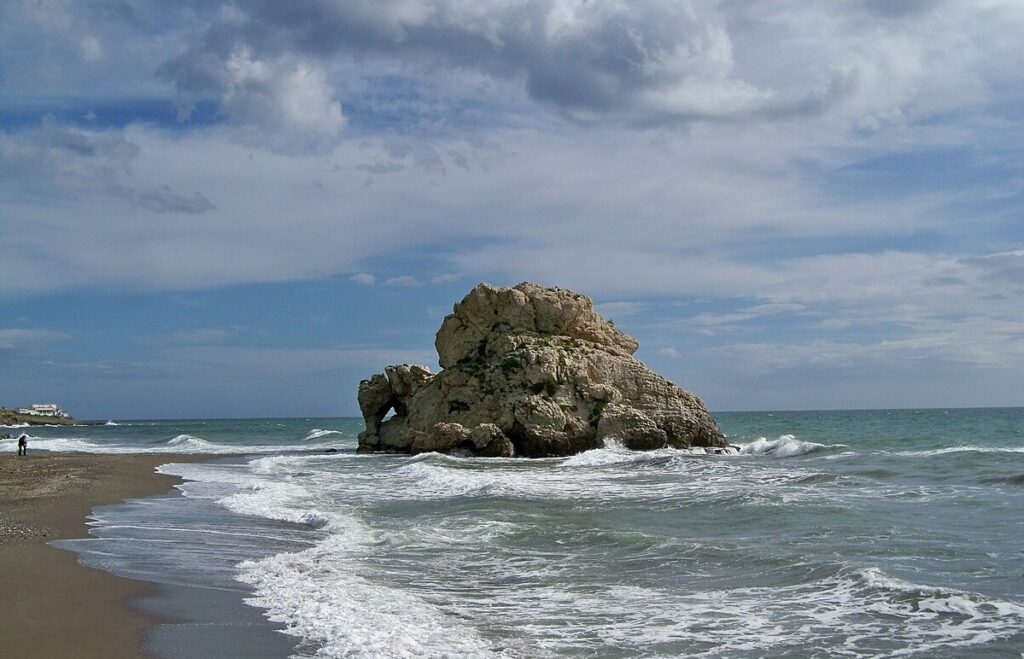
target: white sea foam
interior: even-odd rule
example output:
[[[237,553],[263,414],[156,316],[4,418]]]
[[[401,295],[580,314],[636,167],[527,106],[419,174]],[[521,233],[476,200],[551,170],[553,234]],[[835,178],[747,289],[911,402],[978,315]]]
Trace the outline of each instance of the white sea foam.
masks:
[[[122,425],[112,420],[108,420],[102,425],[107,426],[119,426]]]
[[[547,462],[523,461],[496,468],[483,459],[427,457],[408,461],[391,472],[387,479],[388,487],[380,488],[380,475],[349,474],[344,482],[345,496],[361,496],[368,500],[393,499],[435,499],[485,496],[534,499],[554,499],[658,501],[676,498],[682,500],[726,498],[765,502],[771,499],[783,503],[806,497],[823,497],[805,488],[782,490],[774,486],[799,483],[817,472],[793,467],[780,468],[767,463],[752,469],[750,465],[727,460],[694,460],[692,455],[673,450],[616,453],[616,449],[599,449],[587,454]],[[615,459],[627,467],[615,469]]]
[[[914,450],[891,452],[892,455],[911,457],[926,457],[960,453],[975,453],[990,454],[1013,453],[1024,453],[1024,447],[985,447],[981,446],[963,445],[965,446],[947,447],[938,449],[918,450]]]
[[[452,607],[469,620],[478,615],[479,599],[486,599],[490,616],[499,612],[520,621],[516,633],[554,655],[643,648],[653,656],[677,656],[684,646],[686,656],[727,657],[743,654],[886,656],[919,655],[942,649],[979,645],[1024,632],[1024,608],[1015,603],[966,592],[917,585],[897,579],[875,568],[844,572],[815,581],[788,586],[685,591],[617,584],[582,590],[561,588],[557,582],[547,586],[479,592],[475,601],[457,602]]]
[[[242,562],[239,580],[253,585],[256,594],[246,602],[266,609],[269,619],[285,625],[286,631],[316,646],[316,657],[489,657],[502,656],[469,625],[409,591],[390,587],[359,576],[358,549],[364,545],[361,526],[355,522],[352,527],[334,533],[312,548],[301,552],[280,554],[263,560]]]
[[[328,531],[338,524],[342,527],[348,527],[348,517],[333,510],[336,506],[330,501],[324,501],[324,506],[318,506],[318,495],[305,485],[293,481],[287,467],[301,461],[301,456],[277,456],[252,460],[243,465],[174,464],[160,466],[157,472],[178,476],[198,483],[179,486],[186,495],[212,496],[219,504],[236,513],[290,522]]]
[[[501,657],[472,627],[433,603],[407,591],[360,576],[374,571],[362,567],[359,562],[383,543],[409,543],[402,530],[388,539],[366,525],[344,505],[317,489],[285,479],[287,467],[296,467],[301,460],[290,457],[256,458],[240,469],[215,465],[169,465],[160,471],[212,481],[231,487],[231,492],[216,501],[234,512],[308,525],[326,534],[312,547],[301,552],[279,554],[261,560],[243,561],[239,566],[238,579],[253,586],[255,594],[246,602],[265,609],[268,619],[285,624],[285,631],[316,647],[316,657]],[[480,542],[481,534],[475,530],[466,541]]]
[[[304,439],[306,441],[317,439],[334,435],[344,435],[341,431],[326,429],[321,429],[313,428]]]
[[[199,437],[187,434],[180,434],[167,441],[166,445],[189,451],[204,452],[213,447],[213,444]]]
[[[741,446],[739,453],[743,455],[759,455],[778,458],[796,457],[826,448],[823,444],[798,440],[794,435],[786,434],[772,440],[762,437],[748,444]]]
[[[365,469],[349,469],[356,456],[267,456],[239,465],[185,465],[171,469],[231,485],[217,500],[235,512],[312,526],[318,544],[308,549],[241,564],[241,579],[256,589],[251,602],[315,648],[319,657],[372,657],[495,656],[501,647],[518,656],[644,652],[648,656],[826,655],[893,656],[969,647],[1024,634],[1024,606],[974,593],[910,583],[876,569],[842,569],[802,582],[785,586],[702,588],[624,580],[595,583],[584,572],[592,566],[571,539],[552,538],[560,550],[518,551],[512,557],[497,550],[508,537],[512,543],[532,522],[475,519],[459,513],[420,520],[412,516],[401,525],[369,525],[389,518],[365,518],[367,504],[374,511],[383,500],[495,496],[550,501],[562,498],[715,501],[718,496],[754,495],[784,502],[806,495],[818,503],[830,495],[819,486],[803,487],[800,480],[817,474],[792,461],[696,459],[676,451],[631,452],[616,444],[568,459],[502,462],[434,455],[406,458],[377,456]]]
[[[602,448],[590,450],[570,457],[563,462],[567,466],[584,466],[589,467],[620,464],[651,463],[661,461],[667,458],[679,458],[689,456],[734,455],[761,456],[777,458],[785,458],[805,455],[828,447],[822,444],[798,440],[794,435],[786,434],[770,440],[764,437],[738,447],[716,448],[694,447],[687,449],[668,448],[645,451],[634,451],[627,448],[619,440],[606,439]]]
[[[650,463],[662,461],[672,458],[699,455],[709,455],[708,451],[702,447],[695,447],[688,449],[680,449],[668,448],[645,451],[636,451],[626,448],[621,441],[610,438],[604,440],[604,447],[590,450],[568,457],[562,464],[569,467],[596,467],[621,464]]]
[[[314,508],[307,508],[303,505],[310,501],[310,494],[304,487],[288,483],[266,481],[252,484],[248,490],[244,490],[219,499],[218,503],[237,513],[285,521],[317,528],[330,529],[340,516],[335,513]]]
[[[95,444],[85,439],[75,438],[42,438],[29,435],[29,447],[30,451],[75,452],[83,452],[87,453],[106,452]],[[0,440],[0,450],[17,445],[17,439]]]
[[[197,462],[195,463],[167,463],[156,468],[157,473],[181,477],[185,482],[176,486],[187,498],[203,498],[219,501],[240,491],[256,487],[264,481],[254,477],[247,465]]]
[[[114,438],[100,441],[82,437],[45,437],[29,436],[30,450],[53,452],[75,452],[101,454],[137,454],[170,453],[193,454],[229,455],[272,453],[280,453],[284,451],[308,451],[316,449],[327,449],[337,447],[331,443],[306,443],[274,446],[258,445],[221,444],[188,434],[180,434],[160,444],[129,442],[120,442]],[[0,449],[16,446],[16,439],[0,440]]]
[[[21,428],[30,427],[31,424],[25,423],[20,423],[18,424],[0,425],[0,427],[9,428]]]

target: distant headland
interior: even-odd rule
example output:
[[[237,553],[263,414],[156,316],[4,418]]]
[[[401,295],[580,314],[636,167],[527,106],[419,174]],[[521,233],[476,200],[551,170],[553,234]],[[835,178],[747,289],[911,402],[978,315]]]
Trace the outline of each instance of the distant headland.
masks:
[[[23,407],[12,409],[0,407],[0,425],[7,426],[26,425],[89,425],[95,422],[77,420],[54,403],[38,403]]]

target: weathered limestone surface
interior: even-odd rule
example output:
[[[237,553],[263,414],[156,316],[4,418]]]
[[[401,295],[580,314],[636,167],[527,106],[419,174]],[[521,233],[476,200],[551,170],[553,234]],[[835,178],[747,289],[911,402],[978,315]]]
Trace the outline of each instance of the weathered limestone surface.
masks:
[[[699,399],[649,370],[632,356],[639,343],[597,315],[589,298],[568,290],[524,283],[509,289],[483,284],[476,286],[444,320],[434,341],[443,371],[433,375],[425,365],[394,365],[360,383],[358,400],[367,428],[359,437],[359,450],[396,452],[459,451],[492,457],[569,455],[601,446],[605,438],[613,438],[636,450],[697,447],[724,448],[727,442]]]

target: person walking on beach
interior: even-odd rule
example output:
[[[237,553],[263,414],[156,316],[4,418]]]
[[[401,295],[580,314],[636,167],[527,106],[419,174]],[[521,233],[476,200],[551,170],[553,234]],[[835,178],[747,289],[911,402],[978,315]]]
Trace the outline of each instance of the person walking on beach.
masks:
[[[28,435],[23,433],[19,436],[18,441],[18,456],[27,456],[28,439]]]

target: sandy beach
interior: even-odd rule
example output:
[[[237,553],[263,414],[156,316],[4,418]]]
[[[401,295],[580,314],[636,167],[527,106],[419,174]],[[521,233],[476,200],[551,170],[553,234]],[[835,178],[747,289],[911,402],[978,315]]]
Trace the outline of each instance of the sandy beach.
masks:
[[[163,463],[193,461],[202,458],[186,455],[98,455],[37,453],[22,458],[11,454],[0,456],[0,561],[4,575],[0,598],[0,618],[3,622],[3,653],[13,657],[138,657],[144,630],[157,621],[132,610],[130,601],[149,592],[150,584],[114,576],[79,565],[77,554],[47,546],[50,540],[87,537],[87,516],[94,507],[167,492],[177,479],[155,473],[154,468]]]

